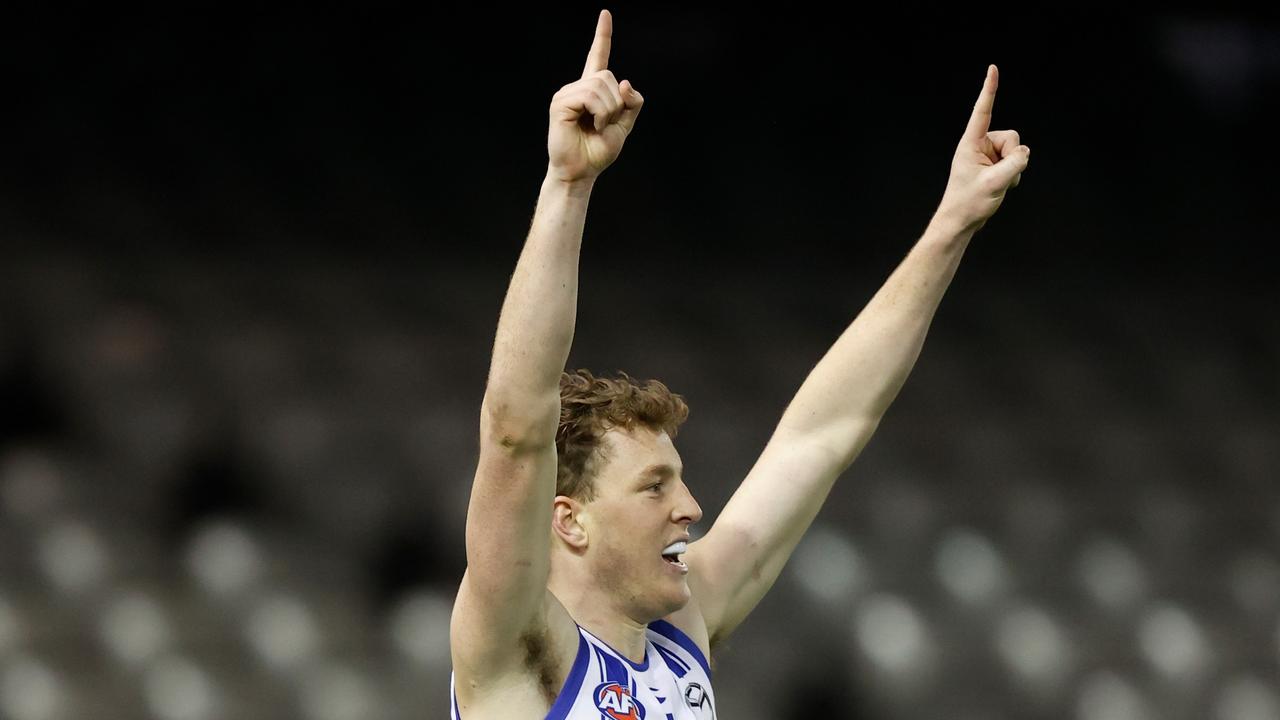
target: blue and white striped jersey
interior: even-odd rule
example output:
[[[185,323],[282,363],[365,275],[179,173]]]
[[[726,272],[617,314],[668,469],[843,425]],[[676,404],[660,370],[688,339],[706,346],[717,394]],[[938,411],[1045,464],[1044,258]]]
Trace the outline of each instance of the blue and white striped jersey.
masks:
[[[711,686],[709,665],[703,653],[687,635],[667,621],[659,620],[648,625],[645,660],[635,664],[579,625],[579,646],[571,671],[561,692],[547,715],[545,720],[712,720],[716,718],[714,693]],[[457,704],[451,675],[451,720],[462,720]]]

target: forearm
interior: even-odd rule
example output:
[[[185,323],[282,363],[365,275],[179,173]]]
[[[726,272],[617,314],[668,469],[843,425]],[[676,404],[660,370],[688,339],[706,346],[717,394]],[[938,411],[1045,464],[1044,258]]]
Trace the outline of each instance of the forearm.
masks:
[[[935,216],[924,233],[889,278],[811,372],[785,412],[778,430],[821,443],[851,463],[901,388],[916,361],[937,308],[954,275],[972,234],[940,215]]]
[[[510,282],[499,320],[485,398],[486,416],[499,417],[516,425],[529,424],[541,441],[553,438],[557,423],[559,378],[567,360],[575,327],[579,256],[586,214],[592,183],[570,184],[547,177],[543,182],[530,230]]]

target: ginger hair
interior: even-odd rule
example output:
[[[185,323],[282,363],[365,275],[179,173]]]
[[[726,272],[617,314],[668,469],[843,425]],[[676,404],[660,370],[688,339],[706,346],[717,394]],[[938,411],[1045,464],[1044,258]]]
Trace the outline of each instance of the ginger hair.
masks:
[[[560,381],[560,419],[556,437],[556,447],[558,459],[556,493],[588,502],[595,498],[594,475],[604,457],[601,441],[606,431],[616,428],[632,429],[638,426],[657,432],[663,431],[674,438],[680,425],[687,419],[689,410],[682,396],[671,392],[663,382],[652,379],[641,383],[620,370],[616,378],[596,377],[588,370],[581,369],[562,373]]]

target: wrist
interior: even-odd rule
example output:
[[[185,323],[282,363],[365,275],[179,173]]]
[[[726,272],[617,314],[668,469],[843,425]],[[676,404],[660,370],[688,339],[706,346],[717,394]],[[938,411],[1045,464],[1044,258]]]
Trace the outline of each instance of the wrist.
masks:
[[[962,219],[944,211],[940,210],[932,217],[923,236],[931,242],[947,246],[965,247],[982,224],[967,223]]]
[[[945,205],[941,205],[937,210],[930,221],[928,227],[929,233],[938,237],[956,241],[967,242],[986,221],[975,221],[971,218],[957,212]]]
[[[543,189],[566,194],[571,197],[580,198],[585,198],[589,196],[594,186],[595,177],[585,178],[565,179],[559,176],[549,167],[543,182]]]

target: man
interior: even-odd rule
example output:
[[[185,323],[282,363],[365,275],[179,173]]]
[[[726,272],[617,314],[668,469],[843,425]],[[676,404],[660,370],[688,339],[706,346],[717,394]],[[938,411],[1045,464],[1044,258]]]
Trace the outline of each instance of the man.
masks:
[[[574,331],[578,259],[588,200],[596,178],[617,158],[644,101],[628,80],[619,83],[607,68],[612,36],[612,15],[602,10],[582,77],[556,92],[550,105],[549,163],[532,224],[502,308],[481,415],[481,450],[466,523],[467,569],[457,595],[451,626],[454,718],[680,719],[716,717],[708,658],[772,586],[833,484],[866,444],[917,358],[930,321],[970,239],[995,211],[1028,164],[1029,150],[1014,131],[988,132],[998,74],[992,65],[953,160],[945,195],[926,231],[888,280],[805,380],[760,457],[705,537],[689,544],[688,527],[703,515],[685,484],[672,437],[688,410],[663,384],[563,373]]]

